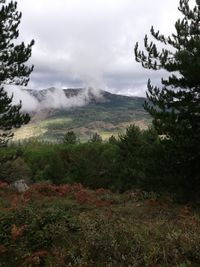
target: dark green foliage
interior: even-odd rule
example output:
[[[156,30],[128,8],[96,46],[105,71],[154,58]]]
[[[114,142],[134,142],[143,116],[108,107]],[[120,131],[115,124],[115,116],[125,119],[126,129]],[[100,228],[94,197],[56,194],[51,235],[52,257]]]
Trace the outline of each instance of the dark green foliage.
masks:
[[[199,183],[200,141],[200,57],[200,6],[197,0],[194,9],[190,9],[188,0],[180,0],[179,9],[183,16],[183,19],[178,19],[175,25],[175,34],[166,38],[152,27],[151,33],[155,40],[167,46],[160,52],[153,42],[149,43],[146,35],[144,41],[145,48],[147,53],[138,50],[138,42],[135,47],[135,53],[136,61],[141,63],[144,68],[156,70],[163,69],[171,73],[168,79],[162,79],[162,89],[152,86],[150,80],[148,83],[148,90],[147,95],[148,101],[143,105],[153,118],[153,123],[159,134],[163,134],[167,137],[164,141],[167,150],[168,156],[174,158],[173,167],[175,171],[171,174],[179,173],[182,177],[182,183],[188,193],[192,195],[196,190],[199,191],[200,181]]]
[[[5,163],[1,164],[0,177],[0,181],[5,181],[10,183],[21,179],[25,180],[26,184],[30,182],[31,170],[22,158],[19,157],[14,160],[6,161]]]
[[[12,95],[10,98],[4,90],[4,84],[27,85],[29,78],[29,76],[33,69],[33,66],[29,67],[24,64],[29,58],[31,55],[31,48],[35,42],[33,40],[29,45],[25,46],[23,42],[18,45],[15,40],[17,39],[19,34],[18,27],[20,23],[21,17],[21,13],[17,11],[17,2],[10,1],[6,6],[5,1],[1,0],[0,3],[0,58],[1,65],[0,78],[0,146],[6,145],[8,141],[13,135],[12,128],[19,128],[22,124],[26,124],[30,119],[29,114],[20,114],[21,104],[16,105],[12,105]]]
[[[160,170],[162,161],[162,147],[157,133],[152,127],[145,131],[140,130],[138,126],[132,125],[127,128],[125,135],[119,135],[119,140],[118,144],[119,150],[118,158],[119,170],[121,178],[121,191],[128,190],[132,187],[142,187],[149,190],[161,190],[161,186],[157,180],[160,174]]]
[[[58,180],[61,174],[61,170],[55,169],[55,171],[53,169],[57,163],[58,160],[55,151],[57,146],[40,144],[39,143],[32,146],[31,144],[25,148],[25,150],[23,156],[26,161],[31,169],[32,171],[32,177],[31,177],[34,182],[38,181],[49,180],[50,178],[47,174],[49,173],[51,176],[51,178],[54,178],[55,173],[56,170],[56,176]],[[53,170],[52,174],[49,170]]]
[[[112,144],[116,144],[117,142],[117,141],[116,137],[112,135],[112,136],[109,137],[108,142]]]
[[[59,184],[63,183],[68,182],[65,178],[66,178],[67,172],[68,171],[65,167],[65,163],[60,154],[55,151],[56,153],[49,159],[48,164],[43,167],[45,168],[42,168],[42,173],[39,173],[43,175],[39,178],[41,178],[41,180],[49,180],[53,182],[55,184]],[[36,180],[39,180],[38,177],[36,177]]]
[[[140,130],[135,124],[127,128],[126,133],[122,135],[114,142],[100,143],[96,142],[92,143],[70,144],[53,144],[34,142],[24,145],[8,148],[0,151],[0,157],[9,160],[11,164],[7,171],[8,175],[7,179],[15,174],[13,168],[15,166],[16,158],[20,156],[24,161],[21,165],[23,169],[17,168],[16,175],[26,175],[26,165],[30,171],[31,169],[30,178],[33,182],[44,181],[49,181],[55,184],[76,183],[80,183],[88,187],[95,189],[102,187],[118,192],[122,192],[136,188],[140,188],[147,191],[162,192],[169,192],[175,194],[178,200],[187,201],[185,189],[190,187],[182,175],[182,170],[178,170],[175,174],[174,164],[177,160],[177,152],[166,142],[162,141],[156,131],[153,127],[146,130]],[[1,164],[0,175],[3,178],[3,167],[8,165]]]
[[[79,141],[76,135],[73,131],[71,131],[67,132],[64,136],[63,141],[64,144],[77,144]]]
[[[23,157],[32,171],[32,181],[40,181],[49,180],[56,184],[65,183],[80,183],[91,188],[97,188],[101,187],[111,189],[115,191],[120,191],[129,190],[134,187],[142,187],[148,190],[164,190],[167,181],[161,176],[167,176],[169,168],[163,168],[167,165],[163,155],[164,146],[161,144],[156,131],[151,128],[145,131],[141,131],[138,127],[132,125],[127,130],[126,134],[119,136],[119,140],[115,139],[115,143],[97,143],[99,142],[70,145],[56,144],[58,145],[38,144],[26,146]]]
[[[30,118],[28,114],[21,114],[20,111],[21,107],[21,103],[17,105],[12,105],[12,97],[7,96],[9,95],[4,90],[2,86],[0,89],[0,147],[5,146],[10,138],[12,138],[14,134],[10,131],[14,128],[18,128],[23,124],[25,124],[29,122]]]
[[[103,144],[96,142],[98,143],[84,144],[74,147],[71,146],[62,151],[68,157],[66,164],[68,164],[68,170],[67,174],[69,179],[75,182],[79,182],[88,187],[93,188],[100,188],[100,187],[112,189],[118,189],[118,183],[116,167],[116,160],[117,147],[109,144]],[[64,157],[63,153],[62,159]]]
[[[116,161],[118,148],[117,145],[96,143],[84,143],[86,144],[66,145],[38,145],[34,147],[26,147],[23,157],[32,171],[32,181],[42,181],[49,180],[56,184],[77,182],[95,189],[101,187],[119,190],[119,183],[116,168],[117,168]]]
[[[67,205],[63,205],[62,202],[49,204],[44,202],[40,207],[31,204],[24,208],[18,209],[13,212],[0,212],[0,242],[9,248],[4,255],[1,255],[0,264],[2,266],[22,266],[22,263],[28,261],[23,266],[36,266],[30,257],[31,265],[28,260],[27,260],[31,254],[41,251],[38,255],[43,255],[42,252],[49,250],[55,246],[61,246],[64,244],[69,250],[72,240],[76,242],[76,236],[79,226],[77,221],[71,215],[70,209]],[[16,227],[16,236],[17,234],[17,229],[21,229],[21,233],[23,230],[23,235],[19,234],[15,240],[14,236],[14,227]],[[47,262],[40,259],[38,266],[49,266]],[[9,246],[8,244],[13,244]]]
[[[0,49],[1,53],[0,54],[1,68],[0,79],[1,83],[6,83],[20,85],[27,85],[29,78],[29,76],[33,69],[33,67],[29,67],[23,64],[31,57],[31,48],[35,42],[33,41],[26,47],[24,43],[17,45],[15,43],[15,39],[17,39],[19,35],[18,26],[19,26],[22,14],[17,11],[17,2],[10,1],[7,5],[3,3],[6,1],[0,1],[1,8],[0,11],[0,33],[1,37],[0,42]]]
[[[89,140],[90,143],[102,143],[102,138],[98,133],[94,133],[90,139]]]

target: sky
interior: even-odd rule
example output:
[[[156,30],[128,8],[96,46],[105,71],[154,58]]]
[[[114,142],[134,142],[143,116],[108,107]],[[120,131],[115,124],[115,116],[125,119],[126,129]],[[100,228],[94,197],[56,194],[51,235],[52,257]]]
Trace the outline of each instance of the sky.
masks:
[[[145,96],[147,79],[150,78],[154,83],[158,84],[162,76],[166,74],[161,71],[152,71],[143,69],[140,64],[135,62],[134,53],[134,47],[137,40],[142,49],[144,34],[148,34],[152,24],[156,30],[168,35],[174,31],[174,24],[178,17],[180,17],[180,13],[177,9],[180,0],[155,0],[151,1],[143,0],[33,0],[17,0],[18,4],[18,8],[22,13],[22,20],[19,28],[20,32],[19,40],[29,43],[34,38],[35,44],[32,50],[32,56],[28,63],[35,65],[28,87],[32,89],[41,89],[50,87],[65,88],[72,88],[89,86],[118,93],[123,93],[129,95]]]

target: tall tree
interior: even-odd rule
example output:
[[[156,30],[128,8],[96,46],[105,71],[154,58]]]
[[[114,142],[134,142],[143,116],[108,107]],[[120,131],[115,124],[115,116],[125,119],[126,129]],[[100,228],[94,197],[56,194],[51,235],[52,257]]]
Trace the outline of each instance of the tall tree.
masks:
[[[63,141],[64,144],[75,144],[79,143],[79,140],[76,135],[73,131],[71,131],[67,132],[64,136]]]
[[[24,64],[31,56],[31,49],[34,43],[33,39],[27,46],[23,42],[20,44],[16,44],[16,40],[19,35],[18,27],[20,23],[22,14],[17,11],[17,2],[10,1],[7,5],[5,0],[0,0],[0,146],[6,145],[9,139],[13,136],[12,129],[20,127],[22,124],[26,124],[30,119],[29,115],[20,113],[21,106],[21,102],[17,105],[12,105],[12,100],[13,96],[9,97],[7,93],[4,89],[5,85],[22,85],[26,86],[29,80],[29,76],[33,69],[33,66],[28,66]]]
[[[135,55],[136,61],[141,63],[143,67],[147,69],[158,70],[163,69],[169,72],[170,76],[166,79],[161,79],[162,87],[152,86],[150,79],[148,82],[147,100],[144,106],[147,111],[152,115],[154,125],[159,134],[164,134],[167,138],[169,143],[176,147],[176,151],[179,151],[179,157],[176,162],[182,162],[182,166],[188,166],[187,170],[195,169],[195,175],[197,175],[198,163],[200,159],[200,1],[196,0],[196,5],[192,9],[189,4],[189,0],[180,0],[178,9],[182,13],[183,17],[175,22],[175,32],[170,36],[166,37],[158,31],[155,31],[152,25],[150,32],[155,40],[163,44],[163,49],[159,50],[154,42],[149,42],[147,34],[144,39],[145,52],[138,49],[138,42],[135,46]]]

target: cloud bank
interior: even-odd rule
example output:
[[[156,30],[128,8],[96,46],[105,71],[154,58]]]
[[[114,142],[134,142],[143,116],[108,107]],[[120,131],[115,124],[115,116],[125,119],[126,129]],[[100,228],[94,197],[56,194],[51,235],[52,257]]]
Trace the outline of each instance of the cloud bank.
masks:
[[[66,109],[74,107],[80,107],[85,105],[90,102],[91,98],[92,97],[99,98],[101,97],[100,92],[99,90],[92,90],[92,95],[91,93],[91,89],[87,88],[81,92],[81,93],[76,96],[73,96],[69,98],[67,98],[63,90],[62,90],[58,88],[50,88],[46,90],[45,94],[42,94],[42,97],[37,97],[33,94],[29,93],[31,92],[25,89],[18,86],[5,86],[5,90],[6,90],[9,96],[13,96],[13,101],[12,101],[15,105],[20,103],[21,100],[22,104],[22,111],[27,112],[38,112],[47,109]],[[36,91],[35,93],[40,93],[40,91]]]
[[[151,78],[156,84],[164,74],[161,72],[153,72],[144,70],[134,59],[134,45],[138,40],[142,49],[143,38],[145,34],[149,32],[151,25],[167,35],[173,31],[175,21],[180,16],[177,10],[179,0],[170,0],[166,1],[156,0],[152,1],[140,0],[58,0],[42,0],[38,1],[32,0],[18,0],[18,8],[23,12],[22,21],[20,27],[20,39],[29,42],[32,38],[36,41],[33,51],[30,63],[34,64],[35,68],[30,81],[29,87],[38,89],[54,86],[59,88],[92,86],[115,91],[132,91],[132,94],[137,94],[144,95],[147,79]],[[191,4],[195,1],[191,0]]]

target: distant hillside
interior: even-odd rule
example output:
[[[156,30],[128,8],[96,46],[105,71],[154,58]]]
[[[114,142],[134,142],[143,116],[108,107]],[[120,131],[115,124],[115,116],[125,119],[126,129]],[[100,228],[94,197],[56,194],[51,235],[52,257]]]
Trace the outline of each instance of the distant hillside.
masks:
[[[85,105],[71,107],[51,108],[46,107],[31,114],[32,119],[29,124],[16,131],[15,136],[15,140],[33,137],[36,137],[45,140],[55,141],[62,139],[65,133],[72,130],[83,140],[88,139],[94,132],[98,132],[105,139],[112,135],[116,135],[125,131],[126,127],[131,124],[134,123],[143,128],[147,127],[150,122],[150,117],[143,108],[144,98],[138,97],[133,97],[118,95],[104,91],[93,92],[92,90],[88,90],[86,95],[86,89],[79,88],[77,89],[63,89],[64,93],[62,97],[66,97],[68,99],[73,99],[74,103],[79,100],[80,96],[82,100],[85,98]],[[33,96],[41,103],[49,94],[54,94],[56,88],[51,88],[38,91],[34,90],[27,90]]]

